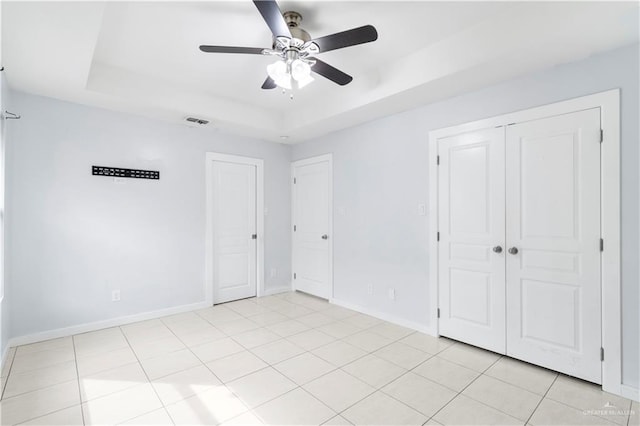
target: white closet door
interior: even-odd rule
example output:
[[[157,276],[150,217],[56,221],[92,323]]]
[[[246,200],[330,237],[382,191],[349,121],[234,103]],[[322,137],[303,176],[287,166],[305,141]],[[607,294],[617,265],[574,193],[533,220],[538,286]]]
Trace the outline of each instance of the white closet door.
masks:
[[[600,109],[592,109],[509,126],[506,131],[507,221],[507,238],[509,249],[507,256],[507,355],[596,383],[601,383],[600,347],[601,343],[600,232]]]
[[[214,304],[256,296],[257,268],[256,222],[256,167],[252,165],[214,161],[213,169],[214,191]]]
[[[293,170],[296,183],[293,186],[293,220],[295,228],[293,236],[293,257],[294,289],[299,290],[326,299],[331,296],[331,280],[330,233],[331,197],[330,184],[330,164],[328,159],[320,157],[317,161],[313,159],[301,161],[294,163]]]
[[[439,175],[439,278],[440,334],[500,353],[505,353],[505,291],[504,244],[505,222],[504,128],[492,128],[440,139],[438,146],[440,160]]]

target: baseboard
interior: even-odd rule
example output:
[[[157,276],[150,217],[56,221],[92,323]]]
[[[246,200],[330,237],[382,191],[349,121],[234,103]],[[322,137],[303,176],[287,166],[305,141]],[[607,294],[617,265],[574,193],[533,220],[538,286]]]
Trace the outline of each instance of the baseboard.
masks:
[[[379,311],[358,305],[332,298],[329,302],[336,305],[364,314],[404,327],[408,328],[433,336],[437,336],[433,329],[427,325],[418,323],[404,319]]]
[[[14,347],[72,335],[94,331],[102,329],[124,325],[136,322],[159,318],[160,317],[182,313],[199,309],[203,309],[211,306],[208,302],[204,301],[192,304],[184,305],[153,311],[132,315],[67,327],[11,338],[8,343],[7,347]]]
[[[269,289],[264,291],[263,296],[268,296],[292,291],[292,287],[290,286],[279,286],[281,287],[271,288]]]
[[[635,401],[640,402],[640,389],[629,385],[622,384],[620,390],[623,397],[634,400]]]

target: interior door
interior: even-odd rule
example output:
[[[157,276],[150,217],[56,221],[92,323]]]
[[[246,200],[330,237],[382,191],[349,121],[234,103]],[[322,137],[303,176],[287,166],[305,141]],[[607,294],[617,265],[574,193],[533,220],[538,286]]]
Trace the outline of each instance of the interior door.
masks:
[[[593,382],[601,383],[600,349],[601,345],[600,228],[600,112],[598,108],[508,126],[506,163],[507,189],[507,239],[509,247],[507,256],[507,355]]]
[[[293,255],[294,289],[327,299],[331,296],[331,214],[331,190],[330,159],[324,156],[316,159],[302,160],[293,164],[294,183],[293,188],[293,221],[294,225],[293,242]]]
[[[220,303],[255,296],[256,292],[257,273],[256,196],[256,167],[251,165],[219,161],[214,161],[213,167],[214,191],[213,221],[214,225],[214,303]]]
[[[505,221],[504,128],[491,128],[440,139],[438,143],[439,158],[438,175],[439,191],[438,214],[440,240],[438,245],[439,279],[440,334],[500,353],[505,353],[505,276],[504,259]]]

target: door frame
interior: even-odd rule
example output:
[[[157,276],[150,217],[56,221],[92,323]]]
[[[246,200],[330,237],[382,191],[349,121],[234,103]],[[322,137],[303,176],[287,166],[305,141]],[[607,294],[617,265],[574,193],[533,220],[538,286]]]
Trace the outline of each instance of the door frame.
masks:
[[[499,127],[594,108],[600,108],[601,126],[604,138],[601,148],[601,235],[604,240],[604,249],[601,253],[601,312],[602,324],[601,337],[605,355],[602,365],[602,389],[620,396],[623,392],[621,364],[621,305],[620,206],[620,89],[614,89],[603,92],[506,114],[436,130],[429,131],[429,237],[430,244],[429,273],[431,285],[429,295],[430,301],[429,328],[432,334],[438,336],[438,248],[437,234],[438,230],[438,175],[437,160],[439,139],[450,136],[491,127]]]
[[[256,296],[261,297],[264,293],[264,160],[255,158],[210,152],[206,152],[205,167],[206,185],[206,217],[205,240],[205,278],[204,289],[205,301],[210,305],[214,305],[214,270],[213,266],[214,252],[214,229],[213,210],[214,206],[213,165],[215,161],[256,166],[256,231],[257,235],[256,272]]]
[[[333,228],[333,158],[332,153],[325,154],[298,160],[291,162],[290,170],[291,200],[291,289],[295,291],[294,273],[295,259],[295,236],[293,231],[295,216],[295,190],[294,183],[296,166],[302,166],[326,161],[328,164],[328,210],[329,216],[328,220],[329,228],[328,232],[329,238],[328,242],[329,258],[328,277],[329,283],[329,289],[328,300],[334,299],[333,254],[333,241],[334,237]]]

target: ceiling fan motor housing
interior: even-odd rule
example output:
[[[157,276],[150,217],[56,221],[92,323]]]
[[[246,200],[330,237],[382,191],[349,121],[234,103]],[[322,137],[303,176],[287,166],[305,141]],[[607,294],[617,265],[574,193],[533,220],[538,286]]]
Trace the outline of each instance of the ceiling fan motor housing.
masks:
[[[302,20],[302,16],[298,12],[292,11],[288,11],[283,14],[286,23],[289,28],[292,37],[304,41],[302,42],[307,42],[311,40],[311,37],[308,32],[301,28],[300,24]]]

